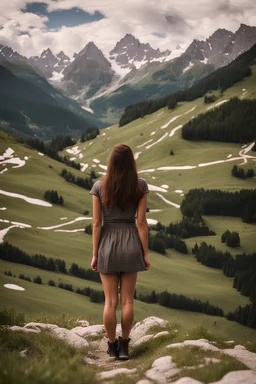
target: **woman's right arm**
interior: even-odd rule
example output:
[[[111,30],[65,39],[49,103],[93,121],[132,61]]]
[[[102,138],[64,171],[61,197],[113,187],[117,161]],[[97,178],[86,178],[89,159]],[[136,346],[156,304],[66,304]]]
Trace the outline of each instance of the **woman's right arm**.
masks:
[[[146,218],[147,198],[147,193],[145,193],[141,199],[139,201],[137,211],[137,222],[136,222],[139,235],[143,248],[144,254],[145,270],[149,269],[150,265],[150,261],[148,255],[148,224]]]

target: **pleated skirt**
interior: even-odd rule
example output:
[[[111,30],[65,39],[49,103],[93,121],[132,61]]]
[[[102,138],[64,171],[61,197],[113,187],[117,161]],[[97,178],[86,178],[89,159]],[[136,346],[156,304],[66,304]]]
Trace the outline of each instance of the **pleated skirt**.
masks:
[[[132,272],[145,271],[144,257],[142,244],[138,232],[137,228],[135,223],[125,222],[116,222],[112,223],[104,223],[102,228],[99,242],[98,253],[97,271],[101,273],[111,273]]]

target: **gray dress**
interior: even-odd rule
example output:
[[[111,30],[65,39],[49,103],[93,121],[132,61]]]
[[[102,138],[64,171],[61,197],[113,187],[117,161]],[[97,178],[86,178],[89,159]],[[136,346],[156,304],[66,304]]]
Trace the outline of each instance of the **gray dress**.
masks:
[[[97,271],[101,273],[109,273],[132,272],[145,271],[145,267],[143,253],[143,249],[136,225],[135,221],[135,217],[137,209],[137,205],[132,203],[123,211],[117,207],[109,208],[104,208],[102,204],[103,225],[101,231],[98,250],[98,256]],[[101,199],[101,181],[97,180],[94,184],[90,192],[90,194],[97,196]],[[139,185],[142,192],[144,194],[149,192],[147,182],[143,179],[139,177]]]

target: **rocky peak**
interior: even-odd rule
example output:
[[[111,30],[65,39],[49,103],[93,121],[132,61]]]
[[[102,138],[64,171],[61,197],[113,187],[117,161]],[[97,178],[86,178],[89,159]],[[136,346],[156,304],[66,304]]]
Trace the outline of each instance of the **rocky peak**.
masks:
[[[229,31],[225,29],[217,29],[209,38],[209,40],[214,39],[219,39],[228,38],[228,37],[230,38],[234,36],[233,32]]]
[[[77,64],[79,60],[79,65],[83,63],[85,61],[92,61],[97,62],[100,67],[110,68],[112,66],[109,62],[105,57],[102,52],[93,42],[90,42],[77,54],[73,63],[77,62]]]
[[[131,69],[135,66],[137,69],[144,64],[149,62],[153,60],[155,61],[159,60],[161,63],[170,53],[169,49],[161,53],[159,49],[153,49],[149,43],[142,43],[131,34],[127,34],[116,44],[115,48],[110,51],[110,59],[115,61],[123,68],[127,68]]]
[[[56,56],[58,59],[63,60],[70,60],[70,58],[62,51],[60,51]]]

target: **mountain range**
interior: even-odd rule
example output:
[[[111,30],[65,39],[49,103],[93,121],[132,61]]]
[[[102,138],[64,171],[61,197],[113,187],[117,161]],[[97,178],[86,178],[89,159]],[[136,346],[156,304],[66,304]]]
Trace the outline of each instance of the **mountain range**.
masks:
[[[162,52],[158,49],[154,49],[148,44],[142,43],[131,34],[126,34],[109,53],[104,53],[92,42],[88,43],[80,52],[75,53],[71,59],[62,51],[55,55],[49,48],[43,51],[40,56],[25,57],[14,51],[9,47],[0,44],[0,61],[31,66],[39,76],[46,78],[48,82],[67,96],[77,101],[83,108],[93,113],[105,125],[117,122],[126,106],[143,100],[161,97],[178,90],[187,88],[216,69],[226,65],[231,62],[238,56],[252,47],[256,42],[256,27],[241,24],[238,30],[234,33],[225,29],[217,29],[206,41],[193,40],[186,50],[178,45],[175,50]]]

